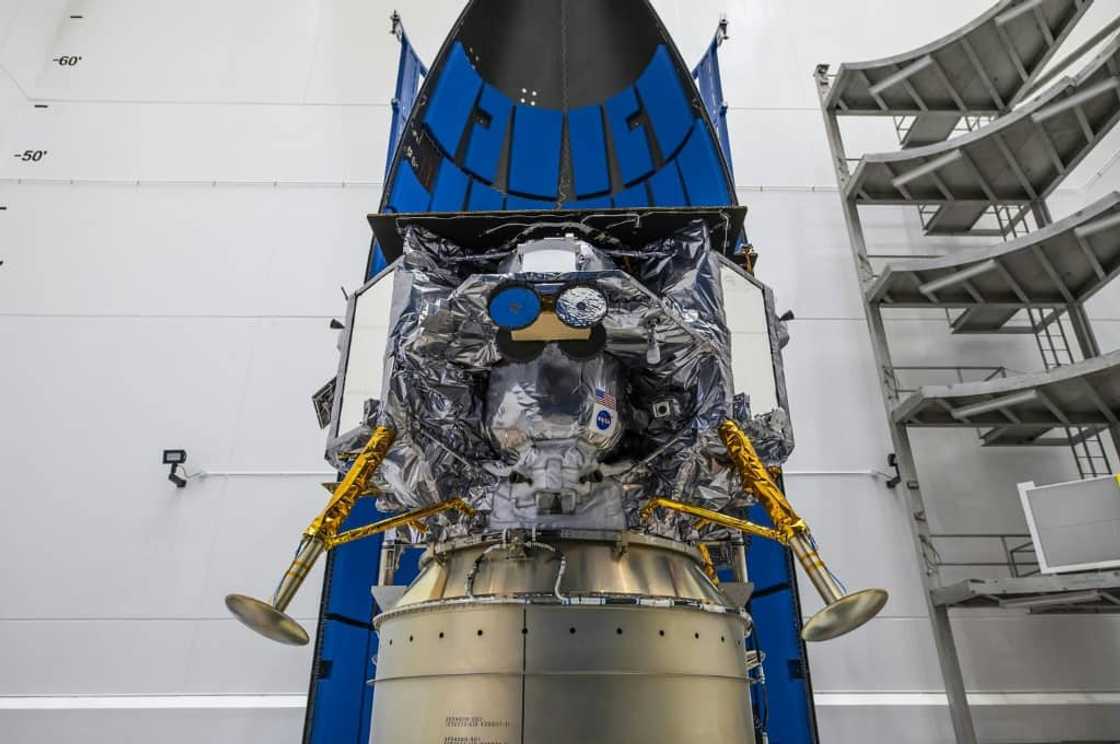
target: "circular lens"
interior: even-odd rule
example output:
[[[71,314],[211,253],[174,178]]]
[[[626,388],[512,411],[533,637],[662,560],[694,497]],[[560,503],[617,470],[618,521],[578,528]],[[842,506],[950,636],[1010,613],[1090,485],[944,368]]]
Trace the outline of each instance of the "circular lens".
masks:
[[[588,328],[597,324],[606,316],[608,308],[606,296],[600,291],[590,286],[580,285],[565,289],[558,297],[555,304],[555,311],[559,319],[568,326],[575,328]]]
[[[521,285],[508,285],[498,289],[490,298],[488,309],[491,319],[501,328],[508,330],[517,330],[529,327],[537,320],[541,311],[541,302],[539,296],[532,288]]]

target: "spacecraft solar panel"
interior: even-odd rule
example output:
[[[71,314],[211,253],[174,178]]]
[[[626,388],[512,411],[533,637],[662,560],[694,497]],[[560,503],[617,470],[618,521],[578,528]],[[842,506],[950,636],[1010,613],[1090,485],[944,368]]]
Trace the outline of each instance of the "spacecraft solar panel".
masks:
[[[736,392],[744,392],[749,394],[752,412],[767,413],[781,406],[774,360],[774,342],[771,332],[772,310],[768,311],[766,293],[762,286],[725,259],[721,259],[721,283],[724,296],[726,320],[730,334],[732,373]]]
[[[341,404],[338,415],[338,421],[333,433],[337,435],[356,428],[362,423],[365,403],[368,399],[381,399],[393,296],[395,271],[387,270],[357,291],[351,299],[351,321],[348,325],[348,336],[342,344]]]

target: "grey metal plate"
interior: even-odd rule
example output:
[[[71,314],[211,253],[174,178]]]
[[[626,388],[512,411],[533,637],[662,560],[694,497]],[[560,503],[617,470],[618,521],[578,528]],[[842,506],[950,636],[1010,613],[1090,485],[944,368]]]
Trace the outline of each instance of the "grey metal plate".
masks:
[[[941,142],[948,138],[954,131],[961,118],[959,114],[946,114],[933,112],[921,114],[915,117],[901,142],[903,148],[911,148],[924,146]]]
[[[694,600],[720,605],[727,601],[705,576],[698,557],[683,547],[670,550],[632,536],[625,551],[618,551],[615,542],[587,540],[564,540],[554,543],[567,560],[560,588],[563,593],[573,593],[671,597]],[[523,556],[508,553],[505,549],[494,550],[480,559],[488,544],[479,544],[447,553],[439,560],[427,561],[416,579],[395,607],[401,609],[425,602],[466,597],[467,578],[478,561],[477,571],[473,583],[473,593],[477,596],[527,594],[551,594],[560,569],[560,560],[554,553],[534,547]]]
[[[1120,273],[1120,192],[1113,192],[1065,219],[1016,240],[986,248],[959,252],[942,258],[890,263],[866,293],[869,301],[886,307],[925,308],[969,308],[969,312],[952,325],[954,332],[996,331],[1024,307],[1062,307],[1074,301],[1086,301]]]
[[[523,667],[522,639],[523,611],[521,606],[504,606],[467,605],[438,611],[413,613],[389,619],[379,627],[378,681],[405,677],[428,676],[450,676],[462,674],[520,674]]]
[[[1038,597],[1051,597],[1055,595],[1097,590],[1102,593],[1101,599],[1091,603],[1080,602],[1066,606],[1057,605],[1050,608],[1049,612],[1095,612],[1120,610],[1120,606],[1103,595],[1120,597],[1120,571],[1085,574],[968,580],[935,589],[931,592],[934,603],[940,606],[957,607],[998,607],[1000,599]]]
[[[743,639],[747,624],[739,617],[678,608],[501,605],[489,608],[453,605],[426,612],[414,612],[389,618],[382,625],[371,741],[399,744],[430,744],[434,742],[474,742],[490,744],[566,744],[573,742],[623,742],[637,744],[678,744],[687,740],[719,744],[753,744],[753,724]]]
[[[1010,444],[1069,443],[1057,440],[1043,442],[1038,439],[1049,430],[1070,426],[1097,430],[1116,425],[1120,417],[1120,350],[1096,358],[1044,372],[985,382],[923,387],[895,407],[892,413],[893,421],[915,427],[993,427],[986,444]]]
[[[1006,327],[1009,321],[1016,316],[1021,308],[1017,306],[1009,307],[998,305],[984,305],[970,307],[963,313],[951,322],[952,333],[999,333],[1006,330],[1010,332]]]
[[[845,114],[920,115],[926,112],[995,113],[1007,110],[1039,71],[1092,3],[1078,0],[1003,0],[972,22],[940,39],[915,50],[872,61],[841,64],[826,101],[826,108]]]
[[[601,671],[604,658],[611,658],[611,673],[643,675],[671,674],[744,679],[743,646],[746,624],[740,617],[681,608],[674,610],[637,607],[555,607],[533,606],[526,611],[528,629],[525,664],[526,673],[548,675],[588,675]]]
[[[472,675],[468,677],[450,676],[402,679],[375,685],[370,743],[390,742],[394,744],[468,744],[472,742],[495,744],[522,744],[522,675],[518,673],[509,675]]]
[[[1120,119],[1120,39],[1116,39],[1074,78],[1067,78],[1024,105],[975,132],[938,144],[890,153],[866,155],[844,185],[845,196],[862,204],[915,204],[936,206],[937,212],[927,223],[927,233],[966,234],[990,205],[1022,205],[1046,197]]]
[[[561,678],[527,677],[525,692],[525,744],[681,744],[687,742],[703,742],[707,744],[753,744],[753,721],[746,683],[725,679],[659,678],[623,676],[615,679],[571,677]]]

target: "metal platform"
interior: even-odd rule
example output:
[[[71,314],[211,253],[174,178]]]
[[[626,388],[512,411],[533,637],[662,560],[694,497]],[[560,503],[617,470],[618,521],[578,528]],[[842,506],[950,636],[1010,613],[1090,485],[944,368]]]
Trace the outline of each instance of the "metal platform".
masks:
[[[1109,354],[1045,372],[975,383],[923,387],[895,407],[891,415],[896,424],[912,427],[990,427],[982,436],[984,446],[1009,446],[1072,445],[1075,437],[1079,440],[1120,425],[1120,350]],[[1046,435],[1055,430],[1064,431],[1059,435]]]
[[[905,483],[910,525],[956,744],[978,744],[949,609],[957,606],[1018,607],[1031,611],[1114,611],[1120,596],[1120,571],[1105,588],[1083,585],[1078,578],[1041,576],[1024,579],[1012,555],[1013,579],[942,582],[941,559],[933,555],[927,503],[918,475],[911,427],[957,427],[974,429],[983,445],[1061,445],[1070,447],[1082,478],[1112,472],[1102,432],[1120,443],[1120,351],[1103,358],[1082,301],[1120,271],[1120,195],[1111,195],[1054,226],[1046,199],[1120,119],[1120,41],[1107,42],[1120,28],[1116,12],[1074,49],[1053,54],[1092,3],[1075,0],[991,0],[996,6],[960,30],[912,52],[870,62],[841,65],[833,76],[826,63],[816,66],[815,79],[877,369],[900,481]],[[907,391],[897,375],[904,370],[956,370],[963,380],[967,369],[941,366],[908,368],[895,365],[883,315],[892,307],[931,308],[947,315],[956,333],[1032,333],[1048,372]],[[977,249],[953,247],[938,257],[900,256],[879,275],[869,240],[879,236],[864,229],[861,205],[917,206],[926,235],[990,236],[1013,242]],[[890,116],[904,150],[849,158],[840,119],[854,116]]]
[[[946,607],[1022,609],[1035,613],[1120,613],[1120,571],[1109,572],[966,580],[935,589],[931,593],[934,603]]]
[[[1061,181],[1112,128],[1120,117],[1120,39],[1114,41],[1075,77],[1066,78],[1021,107],[977,131],[942,143],[898,152],[865,155],[844,186],[844,196],[860,204],[893,205],[913,204],[925,208],[924,228],[927,234],[950,235],[1008,234],[1025,215],[1026,207],[1048,197]],[[994,207],[1021,207],[1017,216],[994,232],[973,229],[982,216]]]
[[[953,333],[984,333],[1033,332],[1033,327],[1008,324],[1016,314],[1031,307],[1059,310],[1074,302],[1084,302],[1120,273],[1120,192],[1114,192],[1069,217],[1014,241],[934,259],[911,260],[889,264],[866,292],[869,302],[887,307],[966,310],[952,321]]]
[[[871,61],[841,64],[824,104],[828,109],[846,115],[916,116],[902,143],[910,147],[946,139],[964,115],[994,115],[1009,111],[1091,4],[1091,0],[1003,0],[986,13],[947,36],[912,51]]]

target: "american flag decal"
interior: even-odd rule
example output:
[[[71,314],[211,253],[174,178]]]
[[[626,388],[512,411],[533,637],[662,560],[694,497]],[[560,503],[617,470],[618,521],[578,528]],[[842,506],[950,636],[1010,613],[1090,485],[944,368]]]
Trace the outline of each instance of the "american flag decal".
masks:
[[[597,403],[611,409],[616,409],[617,406],[615,397],[609,393],[601,389],[596,388],[594,391],[594,396]]]

